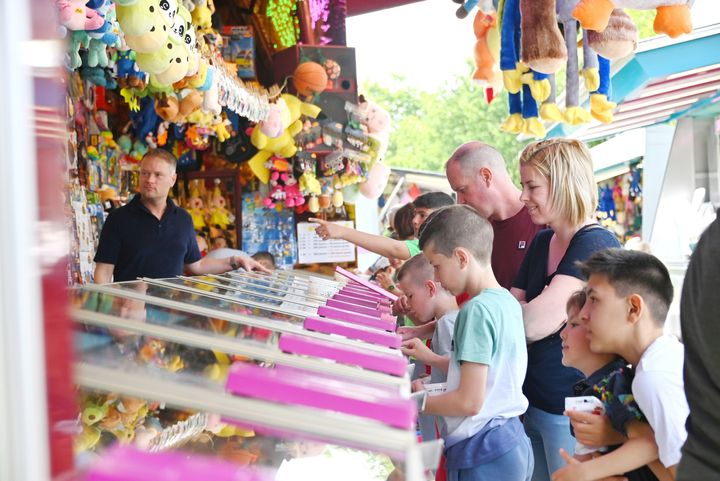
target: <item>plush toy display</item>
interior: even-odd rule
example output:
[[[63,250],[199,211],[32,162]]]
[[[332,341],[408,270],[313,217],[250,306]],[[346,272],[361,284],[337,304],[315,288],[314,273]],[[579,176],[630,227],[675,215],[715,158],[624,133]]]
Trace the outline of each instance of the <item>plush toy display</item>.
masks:
[[[593,30],[601,32],[608,26],[613,10],[620,8],[649,10],[656,9],[656,14],[654,25],[654,31],[658,34],[665,34],[672,38],[692,32],[692,25],[690,11],[691,0],[581,0],[572,14],[580,23],[584,29]]]
[[[120,88],[135,88],[139,90],[143,89],[147,81],[147,74],[139,69],[135,61],[136,56],[135,52],[129,49],[124,50],[118,49],[113,56],[113,60],[115,64],[115,70]]]
[[[493,11],[478,10],[473,21],[474,33],[477,39],[474,50],[474,59],[476,68],[472,76],[472,80],[485,88],[485,94],[488,104],[499,93],[502,87],[502,73],[499,67],[500,41],[497,13]]]
[[[638,32],[636,27],[631,18],[621,9],[614,9],[611,15],[607,26],[601,33],[593,30],[586,30],[588,37],[588,46],[592,48],[598,54],[610,60],[617,60],[625,57],[633,53],[637,47],[638,39]]]
[[[59,19],[61,24],[69,30],[76,31],[83,31],[101,28],[105,21],[99,13],[86,5],[87,0],[58,0],[56,4],[59,11]]]
[[[564,39],[558,27],[555,0],[520,0],[521,33],[521,59],[524,65],[537,72],[549,75],[557,72],[567,62],[567,51]]]
[[[293,137],[302,130],[302,123],[300,119],[302,115],[313,118],[319,114],[320,108],[315,105],[304,102],[291,94],[283,94],[281,97],[285,104],[281,111],[276,114],[281,120],[283,130],[279,136],[274,138],[270,137],[263,132],[265,122],[260,122],[253,130],[251,136],[252,143],[259,151],[249,161],[250,167],[261,182],[268,183],[270,172],[266,165],[266,161],[273,155],[283,158],[289,158],[296,154],[297,148]]]
[[[540,120],[537,106],[528,83],[524,83],[523,77],[534,76],[527,66],[520,62],[520,41],[521,37],[520,22],[520,0],[506,0],[503,10],[503,17],[501,25],[501,42],[500,67],[503,73],[504,86],[508,92],[509,116],[500,127],[503,131],[517,134],[524,133],[541,138],[546,135],[545,127]],[[535,82],[548,82],[547,97],[550,93],[549,82],[539,74]]]
[[[234,222],[235,218],[226,206],[226,201],[218,185],[215,186],[210,202],[211,205],[210,210],[209,225],[225,230]]]
[[[214,4],[212,0],[192,0],[194,5],[192,9],[187,9],[192,12],[192,22],[201,30],[208,30],[212,28],[212,15],[214,14],[215,10]]]

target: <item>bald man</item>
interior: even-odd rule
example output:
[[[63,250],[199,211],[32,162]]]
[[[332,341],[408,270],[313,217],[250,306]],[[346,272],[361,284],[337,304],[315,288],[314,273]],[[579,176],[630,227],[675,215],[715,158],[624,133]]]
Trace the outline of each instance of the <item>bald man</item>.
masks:
[[[505,161],[500,153],[492,147],[479,141],[470,141],[457,148],[445,165],[447,179],[457,195],[457,203],[469,205],[474,208],[493,225],[494,235],[491,263],[498,282],[505,288],[510,289],[532,239],[543,226],[533,224],[526,207],[520,200],[520,191],[515,185],[509,175]]]

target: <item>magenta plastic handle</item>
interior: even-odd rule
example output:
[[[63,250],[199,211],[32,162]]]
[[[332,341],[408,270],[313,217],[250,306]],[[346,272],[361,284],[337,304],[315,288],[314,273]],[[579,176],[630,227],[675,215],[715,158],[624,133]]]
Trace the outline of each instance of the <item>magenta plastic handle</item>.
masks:
[[[333,299],[336,299],[341,301],[359,305],[366,307],[375,308],[378,304],[378,302],[374,300],[359,297],[342,293],[339,293],[332,296]]]
[[[383,313],[392,314],[392,307],[384,304],[378,304],[377,308],[378,312]]]
[[[403,356],[378,353],[321,340],[290,334],[282,334],[279,340],[279,348],[286,353],[309,356],[333,360],[339,363],[359,366],[365,369],[401,377],[405,374],[407,367],[407,362]]]
[[[211,479],[215,481],[270,481],[275,478],[268,472],[263,472],[255,467],[251,470],[223,460],[179,452],[148,453],[125,447],[115,446],[106,451],[88,471],[85,477],[85,481],[175,481],[183,479]]]
[[[402,340],[401,336],[397,334],[375,329],[369,329],[354,325],[344,322],[314,317],[309,317],[304,320],[303,325],[305,329],[326,334],[336,334],[348,338],[397,349],[401,346]]]
[[[381,298],[376,295],[371,295],[358,291],[344,288],[337,292],[339,294],[351,296],[361,299],[378,303]]]
[[[347,292],[374,298],[379,299],[384,297],[377,293],[358,285],[346,285],[340,290]]]
[[[389,299],[394,302],[398,297],[395,295],[386,291],[378,286],[375,285],[336,265],[336,272],[337,272],[351,280]]]
[[[290,376],[286,376],[272,368],[264,368],[248,363],[235,363],[231,367],[225,389],[234,394],[286,404],[298,405],[344,413],[378,421],[397,428],[408,429],[414,425],[417,410],[415,401],[390,395],[384,390],[326,378],[318,374],[307,372]]]
[[[367,315],[376,317],[380,317],[381,312],[387,312],[383,311],[369,307],[363,306],[340,300],[334,299],[329,299],[326,303],[327,306],[345,310],[352,311]]]
[[[388,331],[395,331],[396,327],[396,319],[392,316],[385,314],[371,316],[350,311],[327,306],[319,306],[317,312],[319,316],[326,317],[363,325]]]

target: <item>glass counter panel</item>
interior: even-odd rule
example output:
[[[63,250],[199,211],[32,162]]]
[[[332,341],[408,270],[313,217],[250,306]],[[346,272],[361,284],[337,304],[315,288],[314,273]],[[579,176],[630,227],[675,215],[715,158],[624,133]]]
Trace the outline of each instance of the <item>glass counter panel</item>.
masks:
[[[79,391],[79,405],[83,407],[80,418],[82,432],[74,439],[78,466],[86,465],[96,456],[119,444],[150,452],[174,451],[215,457],[239,465],[261,469],[277,481],[335,481],[339,479],[346,481],[405,481],[403,461],[379,452],[330,443],[316,437],[278,433],[261,427],[243,427],[216,414],[170,407],[161,401],[127,396],[115,393],[109,394],[84,388]]]
[[[338,292],[342,286],[338,284],[333,285],[325,283],[320,283],[312,281],[308,282],[297,278],[289,278],[281,276],[265,276],[250,272],[229,272],[215,277],[224,277],[230,279],[246,282],[251,281],[257,283],[265,283],[263,284],[275,283],[295,289],[300,290],[310,295],[326,298],[330,297]]]
[[[265,334],[264,330],[293,333],[327,340],[386,354],[399,354],[398,350],[376,344],[369,343],[335,334],[324,334],[306,330],[302,327],[306,316],[297,316],[276,312],[270,304],[267,308],[243,305],[249,302],[239,298],[233,301],[231,297],[219,298],[220,294],[211,292],[206,289],[195,292],[182,291],[183,286],[161,285],[139,281],[130,281],[100,286],[89,286],[84,289],[74,289],[73,304],[78,308],[94,312],[147,322],[168,323],[179,323],[179,320],[197,320],[203,329],[225,334],[227,329],[234,329],[226,324],[244,326],[239,332],[262,338]],[[377,330],[361,325],[352,325],[353,330],[374,334]],[[217,316],[192,314],[189,311],[211,311],[217,312]]]
[[[277,306],[267,303],[267,307],[249,307],[240,303],[244,300],[249,302],[250,299],[234,295],[229,299],[221,299],[212,296],[189,292],[163,285],[151,284],[140,281],[131,281],[111,285],[112,287],[173,301],[205,307],[231,313],[266,319],[278,319],[296,325],[301,326],[304,319],[304,315],[281,314],[271,309]],[[224,295],[223,293],[217,292],[212,287],[195,283],[195,288],[210,294]],[[164,282],[175,280],[177,286],[185,286],[184,281],[173,279],[163,279]],[[186,287],[193,287],[192,283]]]
[[[261,287],[250,290],[244,288],[242,292],[234,286],[219,287],[209,285],[201,280],[190,278],[170,278],[158,280],[174,286],[191,288],[213,293],[235,299],[239,302],[250,302],[268,305],[268,309],[276,309],[292,315],[300,316],[317,315],[317,302],[315,306],[305,304],[304,298],[287,294],[283,296],[279,296],[271,295],[270,291]]]
[[[369,384],[386,386],[395,390],[407,388],[405,364],[399,351],[388,349],[381,350],[374,346],[342,337],[306,331],[299,326],[287,324],[277,320],[264,320],[259,327],[256,321],[233,321],[187,311],[180,308],[173,308],[126,296],[123,291],[111,293],[77,289],[72,291],[71,299],[76,307],[72,314],[78,324],[84,325],[86,332],[103,334],[105,336],[83,336],[82,348],[111,343],[113,335],[119,340],[129,337],[145,336],[211,350],[223,359],[232,359],[239,356],[322,373]],[[326,345],[319,350],[308,345],[311,339]],[[288,335],[284,346],[280,339],[283,333]]]

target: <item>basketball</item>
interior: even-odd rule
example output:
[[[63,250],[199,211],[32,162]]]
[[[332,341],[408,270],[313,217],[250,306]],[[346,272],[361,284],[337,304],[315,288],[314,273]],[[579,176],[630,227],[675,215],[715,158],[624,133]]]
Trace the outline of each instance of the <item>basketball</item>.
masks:
[[[296,91],[301,95],[307,96],[316,94],[322,92],[327,87],[328,77],[325,68],[316,62],[308,61],[300,64],[295,70],[293,76],[293,81]]]

